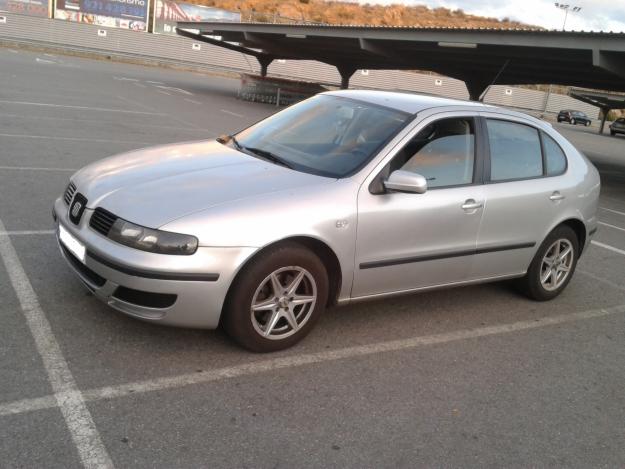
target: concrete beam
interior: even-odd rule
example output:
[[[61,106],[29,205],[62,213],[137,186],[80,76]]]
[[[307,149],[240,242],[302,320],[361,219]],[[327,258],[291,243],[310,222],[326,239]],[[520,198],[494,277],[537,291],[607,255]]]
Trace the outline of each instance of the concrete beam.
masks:
[[[625,62],[622,57],[623,56],[618,57],[613,53],[606,51],[594,49],[592,55],[593,65],[600,68],[622,77],[625,78]]]

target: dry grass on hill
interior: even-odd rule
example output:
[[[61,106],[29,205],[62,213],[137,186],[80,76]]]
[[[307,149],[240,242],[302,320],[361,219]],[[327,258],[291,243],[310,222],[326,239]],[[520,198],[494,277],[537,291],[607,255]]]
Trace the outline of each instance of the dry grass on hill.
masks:
[[[409,6],[397,4],[388,6],[332,1],[316,0],[191,0],[195,3],[234,11],[249,12],[254,12],[258,14],[277,15],[303,21],[309,21],[333,24],[361,24],[386,26],[447,27],[460,27],[521,28],[529,26],[506,19],[501,20],[470,15],[461,10],[451,10],[444,8],[429,9],[425,6]]]

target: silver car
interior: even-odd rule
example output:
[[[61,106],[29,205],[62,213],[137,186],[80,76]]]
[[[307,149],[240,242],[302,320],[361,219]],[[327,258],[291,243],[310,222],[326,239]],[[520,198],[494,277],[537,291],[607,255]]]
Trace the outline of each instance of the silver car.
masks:
[[[239,344],[253,351],[273,351],[293,345],[309,333],[327,306],[438,288],[515,278],[522,291],[535,300],[549,300],[561,293],[572,277],[578,259],[596,229],[600,180],[595,167],[550,125],[521,113],[475,103],[407,94],[371,91],[339,91],[324,93],[286,109],[242,131],[216,140],[168,145],[134,151],[93,163],[74,174],[64,194],[56,200],[53,211],[62,255],[91,292],[108,305],[131,316],[156,323],[195,328],[216,328],[220,323]]]

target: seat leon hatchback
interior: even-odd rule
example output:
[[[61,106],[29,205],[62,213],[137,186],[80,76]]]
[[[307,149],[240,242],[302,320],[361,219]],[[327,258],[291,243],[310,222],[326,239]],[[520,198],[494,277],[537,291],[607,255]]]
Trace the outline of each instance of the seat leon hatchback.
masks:
[[[90,164],[73,175],[64,193],[53,204],[61,254],[93,295],[123,313],[154,323],[197,328],[215,328],[221,324],[236,342],[253,351],[273,351],[293,345],[309,333],[327,306],[445,287],[516,278],[520,289],[536,301],[549,300],[560,294],[571,280],[578,260],[597,227],[596,213],[600,186],[599,174],[589,161],[548,124],[524,114],[477,103],[397,93],[370,91],[338,91],[320,94],[284,110],[236,134],[212,140],[161,146],[133,151]]]

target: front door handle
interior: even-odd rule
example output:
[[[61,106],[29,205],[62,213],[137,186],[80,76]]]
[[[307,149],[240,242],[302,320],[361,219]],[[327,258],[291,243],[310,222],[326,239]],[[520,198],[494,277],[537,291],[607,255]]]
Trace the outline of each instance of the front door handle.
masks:
[[[483,203],[479,202],[477,202],[473,199],[467,199],[461,207],[463,210],[467,211],[476,210],[483,207]]]
[[[548,198],[552,201],[559,201],[565,199],[565,196],[563,195],[558,191],[554,191],[550,197]]]

